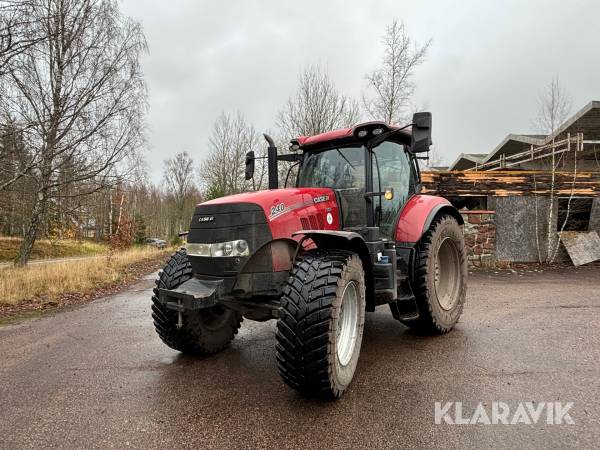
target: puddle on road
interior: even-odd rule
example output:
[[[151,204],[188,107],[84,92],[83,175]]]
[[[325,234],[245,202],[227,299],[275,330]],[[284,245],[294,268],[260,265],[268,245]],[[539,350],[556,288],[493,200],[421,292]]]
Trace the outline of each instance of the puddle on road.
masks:
[[[160,358],[159,362],[163,364],[168,365],[175,363],[179,358],[179,354],[175,354],[175,355],[163,357],[164,358]]]

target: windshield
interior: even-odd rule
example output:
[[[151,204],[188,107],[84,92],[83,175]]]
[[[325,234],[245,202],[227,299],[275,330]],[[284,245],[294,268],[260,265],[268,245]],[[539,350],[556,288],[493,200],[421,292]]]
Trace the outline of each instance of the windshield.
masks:
[[[298,187],[325,187],[336,189],[340,203],[341,217],[344,229],[362,228],[366,223],[366,205],[364,197],[365,191],[365,151],[363,147],[345,147],[331,149],[316,153],[306,153],[298,178]]]
[[[306,154],[298,178],[298,187],[327,187],[335,189],[364,189],[365,185],[364,151],[364,147],[346,147],[327,150],[317,153],[310,153]]]

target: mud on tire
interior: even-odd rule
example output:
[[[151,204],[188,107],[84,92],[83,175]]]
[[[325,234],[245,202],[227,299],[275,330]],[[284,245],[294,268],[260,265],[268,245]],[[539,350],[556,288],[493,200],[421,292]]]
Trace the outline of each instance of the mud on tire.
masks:
[[[440,215],[432,224],[421,240],[417,248],[413,284],[419,318],[410,320],[401,320],[404,324],[417,331],[433,334],[441,334],[450,331],[454,326],[462,313],[466,296],[467,262],[463,233],[456,219],[448,215]]]
[[[172,255],[156,280],[152,298],[152,316],[157,334],[165,344],[174,349],[189,354],[210,354],[218,352],[227,346],[233,339],[238,330],[243,319],[239,313],[228,308],[218,305],[211,308],[185,312],[183,316],[183,327],[179,330],[176,325],[178,317],[176,312],[168,309],[159,302],[158,293],[159,288],[173,289],[192,277],[192,269],[185,250],[181,249]]]
[[[356,368],[363,334],[365,307],[365,286],[363,268],[359,257],[351,252],[339,250],[311,250],[297,258],[283,292],[276,334],[277,339],[276,354],[279,371],[286,384],[306,395],[327,399],[339,398],[350,384]]]

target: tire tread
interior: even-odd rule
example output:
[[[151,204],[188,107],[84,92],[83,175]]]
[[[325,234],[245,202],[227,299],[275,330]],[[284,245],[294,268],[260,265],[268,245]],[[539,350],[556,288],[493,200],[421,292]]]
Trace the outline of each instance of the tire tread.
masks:
[[[444,220],[456,220],[450,216],[445,214],[437,217],[422,238],[417,250],[414,273],[413,289],[418,310],[419,317],[415,319],[405,320],[401,320],[402,323],[417,331],[430,334],[443,334],[448,332],[453,328],[444,325],[438,319],[431,305],[429,288],[427,280],[428,272],[428,260],[431,253],[432,238],[438,227],[440,227]],[[462,247],[460,257],[463,261],[465,257],[464,250]],[[460,302],[459,307],[462,313],[463,302]]]
[[[328,377],[329,325],[333,301],[336,295],[339,278],[353,253],[342,250],[311,250],[299,256],[295,262],[281,298],[280,317],[277,324],[276,339],[277,337],[276,356],[279,372],[285,383],[307,395],[333,399],[336,395]]]

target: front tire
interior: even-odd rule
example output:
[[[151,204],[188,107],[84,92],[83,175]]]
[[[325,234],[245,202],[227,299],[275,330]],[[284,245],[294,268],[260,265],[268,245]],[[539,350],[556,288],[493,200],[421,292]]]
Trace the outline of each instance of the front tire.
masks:
[[[450,331],[458,321],[462,313],[466,297],[467,273],[467,260],[463,233],[456,219],[448,215],[442,215],[435,220],[423,237],[417,249],[413,287],[419,318],[409,320],[401,320],[404,324],[418,331],[431,334],[441,334]]]
[[[237,333],[243,318],[238,312],[220,305],[209,308],[183,312],[183,327],[177,328],[178,313],[165,307],[158,299],[158,288],[174,289],[192,277],[192,268],[184,248],[171,256],[164,268],[159,274],[152,296],[152,316],[156,332],[166,345],[178,351],[188,354],[203,355],[216,353],[226,347],[233,339]]]
[[[365,281],[361,260],[355,253],[339,250],[311,250],[297,258],[281,298],[280,316],[277,325],[277,341],[276,352],[279,371],[286,384],[306,395],[327,399],[339,398],[348,388],[353,378],[360,352],[365,318]]]

